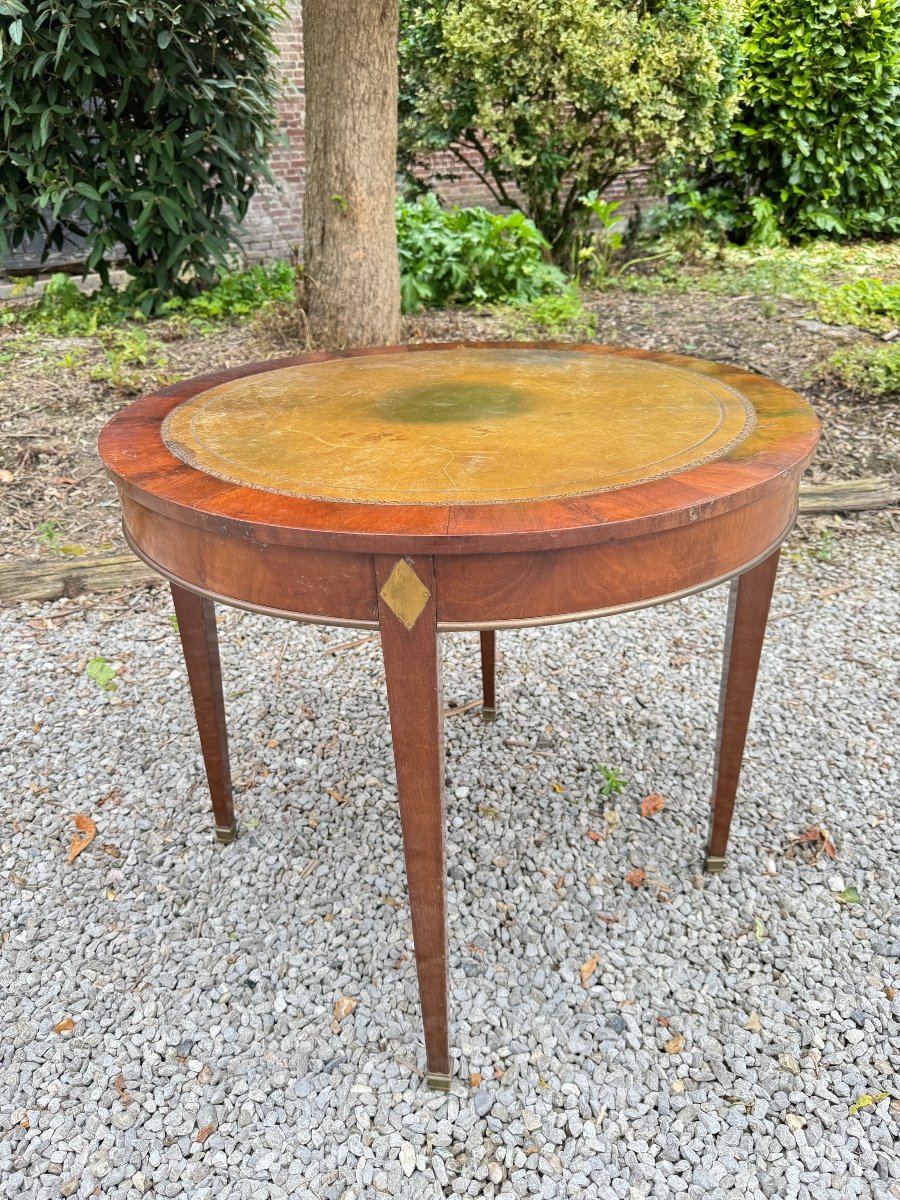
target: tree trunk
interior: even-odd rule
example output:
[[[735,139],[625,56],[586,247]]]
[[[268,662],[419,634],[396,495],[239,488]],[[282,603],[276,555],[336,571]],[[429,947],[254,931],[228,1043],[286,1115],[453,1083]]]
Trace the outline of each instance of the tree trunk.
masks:
[[[398,83],[397,74],[398,28],[398,0],[355,0],[351,5],[335,0],[303,0],[306,118],[306,183],[304,203],[305,285],[310,340],[327,349],[398,342],[400,329],[400,299],[395,220]]]

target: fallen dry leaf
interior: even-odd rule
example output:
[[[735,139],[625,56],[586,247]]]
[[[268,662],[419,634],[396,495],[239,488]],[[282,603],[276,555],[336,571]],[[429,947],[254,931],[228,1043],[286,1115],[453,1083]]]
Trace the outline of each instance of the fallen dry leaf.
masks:
[[[195,1141],[202,1145],[216,1130],[216,1125],[208,1125],[200,1129],[195,1136]]]
[[[12,482],[14,477],[12,472],[6,469],[0,469],[0,483],[7,484]]]
[[[564,786],[559,783],[552,783],[552,790],[556,793],[564,793]]]
[[[114,858],[120,858],[122,853],[119,847],[112,843],[105,843],[100,846],[102,852]]]
[[[470,1087],[476,1088],[480,1086],[482,1079],[481,1073],[475,1072],[471,1072],[469,1077]]]
[[[384,897],[385,904],[393,908],[398,909],[403,907],[403,903],[389,894]]]
[[[621,918],[618,914],[605,914],[600,913],[596,914],[596,919],[597,919],[609,925],[612,925],[619,922]]]
[[[357,1000],[348,996],[342,996],[336,1002],[333,1009],[332,1032],[338,1032],[340,1024],[346,1017],[350,1015],[357,1005]]]
[[[629,884],[636,889],[641,887],[645,879],[645,871],[640,868],[636,868],[629,871],[625,876],[625,882]]]
[[[665,799],[660,793],[653,793],[644,798],[641,802],[640,807],[640,812],[642,817],[648,817],[662,811],[665,806]]]
[[[132,1103],[133,1099],[125,1089],[123,1074],[120,1072],[113,1082],[113,1085],[119,1096],[123,1107],[126,1107]]]
[[[76,814],[73,819],[76,828],[76,832],[72,839],[66,861],[71,864],[78,856],[93,840],[96,835],[97,829],[95,822],[89,817],[82,814]]]
[[[580,970],[580,975],[582,986],[587,988],[591,978],[596,971],[599,964],[600,958],[599,954],[594,954],[581,965]]]
[[[896,990],[892,987],[888,985],[884,987],[883,991],[887,999],[892,1001],[896,995]]]
[[[810,861],[816,862],[822,852],[831,859],[836,859],[836,848],[830,836],[829,832],[825,827],[813,826],[791,841],[786,849],[787,858],[793,858],[798,847],[807,847],[811,852]]]
[[[23,888],[27,887],[27,881],[13,871],[10,871],[8,875],[8,880],[18,887]]]
[[[666,1042],[664,1048],[666,1053],[672,1055],[678,1054],[683,1050],[685,1043],[685,1037],[681,1034],[675,1034]]]
[[[666,1017],[658,1017],[657,1019],[659,1024],[665,1028],[668,1028],[670,1025],[670,1019]]]
[[[325,789],[327,794],[334,799],[337,804],[342,805],[347,803],[347,798],[340,793],[337,789],[329,788]]]
[[[268,740],[266,744],[268,749],[274,749],[279,747],[280,743],[277,739],[272,738]]]
[[[585,836],[589,839],[595,842],[601,842],[605,840],[605,835],[602,834],[596,831],[587,831]]]
[[[762,1030],[762,1025],[756,1012],[752,1012],[749,1017],[744,1027],[747,1030],[754,1032],[758,1032]]]
[[[72,1030],[76,1027],[73,1018],[67,1017],[58,1022],[53,1028],[53,1032],[57,1034],[61,1034]]]

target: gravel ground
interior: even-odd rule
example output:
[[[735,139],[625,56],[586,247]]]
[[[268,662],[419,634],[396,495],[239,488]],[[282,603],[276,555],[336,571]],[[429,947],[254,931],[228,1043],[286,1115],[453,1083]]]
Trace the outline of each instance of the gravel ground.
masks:
[[[232,846],[215,845],[169,601],[164,591],[2,611],[2,845],[0,1195],[218,1198],[543,1197],[898,1197],[900,859],[895,765],[897,554],[888,538],[846,533],[825,563],[796,547],[785,555],[727,873],[700,877],[725,590],[602,622],[501,635],[499,721],[483,727],[475,710],[448,718],[451,983],[456,1080],[449,1097],[425,1090],[413,959],[377,641],[332,653],[353,631],[304,628],[228,611],[220,621],[242,836]],[[460,705],[478,695],[475,635],[445,638],[446,699]],[[785,848],[812,825],[828,828],[837,858]],[[78,812],[96,820],[98,835],[71,865],[65,860]],[[103,691],[84,669],[96,654],[121,667],[116,690]],[[620,795],[603,798],[597,764],[618,768],[628,783]],[[642,818],[639,801],[653,791],[667,798],[663,812]],[[343,996],[357,1004],[339,1023],[332,1010]],[[635,867],[647,872],[640,889],[624,881]],[[861,904],[836,898],[854,886]]]

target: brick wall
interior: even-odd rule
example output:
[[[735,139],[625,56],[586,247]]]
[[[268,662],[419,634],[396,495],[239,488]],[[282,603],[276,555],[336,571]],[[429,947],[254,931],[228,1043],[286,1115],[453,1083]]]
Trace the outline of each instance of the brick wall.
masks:
[[[301,7],[301,0],[290,0],[287,6],[290,15],[276,39],[280,56],[276,68],[282,81],[282,91],[279,106],[279,125],[275,150],[270,160],[270,166],[276,181],[274,185],[263,184],[251,204],[243,224],[240,248],[248,263],[290,258],[293,248],[302,245],[302,208],[305,166],[304,127],[305,107]]]
[[[487,187],[472,170],[468,170],[454,155],[447,151],[431,156],[427,168],[416,172],[445,205],[481,205],[493,211],[502,211],[502,207]],[[626,213],[637,203],[649,199],[646,169],[640,167],[624,173],[603,193],[608,200],[620,200]],[[507,192],[514,198],[521,199],[515,188],[507,188]],[[478,166],[474,154],[471,159]]]
[[[280,55],[277,69],[283,80],[278,140],[270,165],[276,180],[276,185],[264,185],[253,201],[243,226],[240,249],[248,263],[289,258],[293,248],[302,246],[302,211],[305,165],[304,132],[304,93],[301,0],[291,0],[288,6],[290,14],[277,39]],[[424,175],[444,204],[483,205],[496,211],[500,207],[480,180],[448,153],[435,155]],[[609,199],[622,199],[626,212],[637,199],[647,199],[645,172],[638,168],[621,177],[607,192]]]

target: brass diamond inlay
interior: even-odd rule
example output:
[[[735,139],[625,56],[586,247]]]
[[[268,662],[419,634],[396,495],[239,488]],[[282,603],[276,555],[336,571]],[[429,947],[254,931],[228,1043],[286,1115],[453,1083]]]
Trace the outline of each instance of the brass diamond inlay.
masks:
[[[430,593],[404,558],[400,558],[380,591],[381,598],[399,620],[411,631],[430,598]]]

